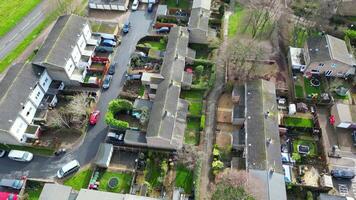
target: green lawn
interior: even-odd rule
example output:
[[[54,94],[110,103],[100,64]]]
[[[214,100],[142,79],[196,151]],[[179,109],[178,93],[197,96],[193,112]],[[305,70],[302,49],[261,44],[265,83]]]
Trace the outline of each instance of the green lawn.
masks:
[[[147,163],[146,167],[147,173],[145,179],[150,185],[154,188],[161,186],[161,181],[160,183],[159,179],[161,175],[161,169],[159,164],[155,164],[153,160],[152,159],[148,162]]]
[[[200,127],[200,118],[196,118],[188,117],[187,120],[187,127],[185,131],[184,140],[185,143],[188,144],[194,145],[198,145],[200,140],[200,135],[199,131]]]
[[[313,121],[312,119],[303,118],[291,117],[284,117],[284,125],[293,127],[297,127],[312,128],[314,126]]]
[[[11,150],[17,150],[28,151],[36,155],[48,156],[52,156],[54,153],[54,149],[52,149],[44,147],[40,147],[26,146],[10,145],[0,144],[0,149],[3,149],[8,151]]]
[[[193,171],[192,171],[188,169],[184,166],[182,165],[178,165],[176,170],[176,174],[175,185],[177,187],[183,188],[185,192],[186,193],[190,194],[192,192],[193,186]]]
[[[296,98],[304,98],[304,90],[302,86],[301,85],[297,85],[296,83],[295,88],[295,92]]]
[[[165,2],[169,9],[170,8],[175,8],[188,9],[190,8],[190,4],[189,0],[178,0],[179,2],[177,6],[177,2],[176,4],[177,0],[165,0]]]
[[[293,152],[298,152],[298,145],[300,145],[309,146],[310,150],[308,155],[313,157],[317,155],[317,146],[315,142],[311,140],[307,140],[297,139],[293,141]]]
[[[141,85],[139,90],[139,94],[137,95],[142,96],[144,95],[144,93],[145,87],[142,85]]]
[[[161,51],[166,49],[166,45],[168,45],[164,42],[160,41],[149,41],[151,42],[147,42],[146,41],[145,46],[148,46],[153,49]]]
[[[80,171],[70,178],[65,181],[64,180],[64,185],[71,186],[73,189],[78,191],[83,188],[87,188],[90,181],[91,176],[93,171],[90,169],[85,169],[87,170]]]
[[[182,90],[181,93],[181,98],[186,99],[192,99],[196,100],[203,99],[203,98],[205,91],[206,90],[196,90],[193,89],[189,90]]]
[[[0,3],[0,37],[4,36],[7,33],[28,14],[32,11],[31,10],[35,8],[41,1],[42,0],[1,0]]]
[[[120,173],[110,172],[106,171],[102,176],[100,179],[100,184],[99,189],[100,191],[104,191],[120,193],[129,193],[130,187],[131,186],[132,174],[124,173]],[[119,182],[118,186],[116,188],[112,189],[109,188],[108,185],[109,180],[114,177],[118,178]]]
[[[27,181],[27,183],[25,193],[29,194],[28,195],[28,200],[38,200],[44,185],[42,182],[32,181]]]
[[[200,116],[202,113],[202,107],[203,103],[201,101],[197,101],[188,99],[185,99],[189,101],[189,114],[193,116]]]
[[[310,83],[310,79],[304,78],[304,86],[306,94],[306,95],[317,94],[320,96],[321,92],[321,86],[323,85],[321,85],[317,87],[311,85]]]
[[[243,7],[241,5],[237,4],[235,8],[235,12],[229,17],[228,30],[228,35],[229,37],[233,37],[238,31],[239,26],[240,26],[245,14]]]

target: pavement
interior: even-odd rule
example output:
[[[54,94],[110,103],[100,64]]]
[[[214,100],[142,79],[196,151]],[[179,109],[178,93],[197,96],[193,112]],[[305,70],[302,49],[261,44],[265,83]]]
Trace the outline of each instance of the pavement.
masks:
[[[323,144],[326,153],[330,151],[333,145],[337,145],[340,149],[339,153],[342,158],[334,158],[328,157],[327,162],[329,170],[336,169],[345,169],[354,171],[356,175],[356,159],[355,148],[352,143],[351,134],[352,131],[347,129],[335,128],[331,126],[328,120],[329,114],[329,109],[325,107],[318,107],[318,117],[320,125],[322,130]],[[351,180],[333,179],[333,183],[334,187],[340,195],[345,196],[356,198],[356,178]]]
[[[95,126],[89,128],[88,132],[87,132],[82,144],[77,148],[69,150],[65,155],[57,157],[51,157],[35,156],[31,162],[27,163],[23,163],[10,160],[6,158],[0,158],[0,177],[14,177],[27,176],[33,178],[39,178],[46,179],[54,178],[58,169],[69,161],[76,159],[83,166],[89,164],[94,159],[100,143],[104,141],[108,128],[103,119],[107,109],[108,103],[113,99],[117,98],[124,84],[124,74],[127,69],[131,54],[134,52],[137,42],[143,37],[148,34],[154,16],[144,11],[137,11],[132,13],[129,17],[131,24],[131,28],[129,33],[123,36],[121,44],[113,57],[113,62],[118,63],[117,69],[109,89],[102,92],[101,96],[97,104],[97,109],[101,111],[101,118]]]
[[[32,32],[46,17],[47,13],[51,13],[58,5],[56,0],[43,0],[40,4],[35,7],[28,15],[24,17],[22,21],[18,24],[9,32],[4,36],[0,38],[0,59],[4,58],[7,54],[11,52],[14,48],[22,42],[26,36]]]

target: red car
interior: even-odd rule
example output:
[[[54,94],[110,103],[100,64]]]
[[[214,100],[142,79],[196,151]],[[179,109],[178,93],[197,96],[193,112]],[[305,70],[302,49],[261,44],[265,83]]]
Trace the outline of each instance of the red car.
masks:
[[[95,125],[97,123],[100,116],[100,111],[98,110],[93,111],[90,115],[89,120],[90,125]]]
[[[16,200],[18,199],[18,195],[16,194],[11,193],[7,192],[0,192],[0,200]]]

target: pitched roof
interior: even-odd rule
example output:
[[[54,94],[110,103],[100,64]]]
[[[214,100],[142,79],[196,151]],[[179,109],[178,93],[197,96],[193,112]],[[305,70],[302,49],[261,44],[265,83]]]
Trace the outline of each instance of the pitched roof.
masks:
[[[196,28],[208,31],[209,27],[210,10],[209,10],[202,8],[194,8],[191,10],[191,14],[189,20],[188,26],[191,30],[191,28]]]
[[[158,137],[169,141],[170,145],[174,145],[174,148],[178,148],[182,146],[185,127],[185,119],[188,108],[187,102],[179,98],[181,89],[181,83],[183,82],[185,63],[185,59],[188,49],[188,42],[189,40],[187,28],[181,27],[173,27],[168,37],[168,42],[166,52],[160,72],[164,79],[158,86],[151,113],[147,131],[147,137]]]
[[[67,60],[71,57],[71,53],[81,34],[84,27],[88,22],[85,18],[75,15],[63,15],[58,18],[54,26],[34,58],[33,63],[41,65],[47,63],[57,66],[61,67],[65,67]]]
[[[43,71],[43,68],[27,64],[20,63],[12,66],[10,68],[3,80],[0,83],[0,93],[2,94],[0,97],[0,109],[2,113],[0,117],[0,130],[8,131],[11,127],[23,105],[20,105],[26,103],[28,98],[34,87],[38,83],[39,78]],[[13,122],[9,122],[10,119]]]
[[[207,10],[210,10],[211,6],[211,0],[194,0],[193,2],[192,9],[199,8],[203,8]]]
[[[308,50],[311,62],[321,62],[329,60],[336,60],[340,62],[344,63],[348,65],[356,65],[356,61],[355,60],[349,52],[346,45],[345,41],[330,35],[325,35],[321,36],[316,36],[309,38],[308,37],[307,44]]]
[[[68,200],[71,194],[72,190],[72,188],[71,187],[58,184],[46,183],[43,188],[39,198],[39,200]]]
[[[246,119],[245,123],[246,139],[247,152],[246,157],[246,167],[251,174],[257,177],[265,184],[267,199],[286,199],[285,185],[284,180],[284,174],[281,160],[280,147],[280,142],[278,126],[278,114],[275,87],[273,82],[262,80],[247,82],[246,87],[245,101],[246,107]]]

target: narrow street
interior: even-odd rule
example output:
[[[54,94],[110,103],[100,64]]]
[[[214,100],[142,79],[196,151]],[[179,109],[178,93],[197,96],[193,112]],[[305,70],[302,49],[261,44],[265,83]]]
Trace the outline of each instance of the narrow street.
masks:
[[[62,157],[48,157],[34,156],[34,159],[29,163],[23,163],[12,161],[9,159],[0,159],[0,177],[19,177],[25,175],[34,178],[53,178],[60,167],[66,163],[74,159],[78,160],[82,166],[90,163],[95,156],[100,143],[103,142],[107,133],[107,126],[103,119],[105,115],[109,101],[117,97],[123,87],[124,79],[124,74],[127,69],[131,54],[132,54],[139,39],[148,34],[151,24],[153,16],[144,11],[135,11],[128,17],[132,27],[127,35],[123,36],[121,44],[115,53],[113,61],[119,64],[118,65],[113,80],[109,89],[103,92],[97,105],[97,109],[101,111],[101,119],[94,127],[90,127],[82,143],[78,148],[72,149]]]

